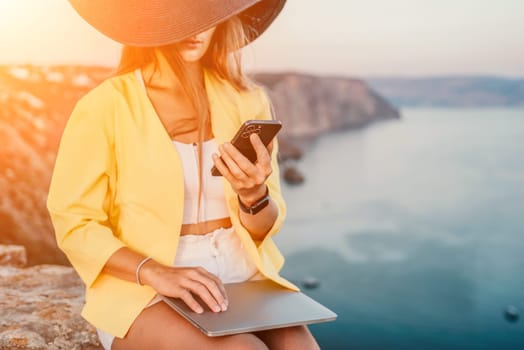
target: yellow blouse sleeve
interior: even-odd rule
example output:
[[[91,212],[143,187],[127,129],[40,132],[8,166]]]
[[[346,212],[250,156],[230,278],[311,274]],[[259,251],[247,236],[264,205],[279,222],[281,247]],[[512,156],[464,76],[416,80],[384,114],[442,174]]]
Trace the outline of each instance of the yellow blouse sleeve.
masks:
[[[273,146],[271,166],[272,166],[272,173],[266,181],[268,188],[270,197],[273,199],[278,209],[278,215],[275,222],[262,242],[257,242],[257,245],[261,246],[279,231],[283,224],[286,216],[286,206],[281,192],[280,179],[280,174],[278,160],[278,142],[276,138],[273,141]],[[265,90],[259,87],[253,91],[249,92],[244,100],[243,107],[241,113],[247,119],[255,119],[268,120],[273,119],[272,108],[271,103]]]
[[[71,115],[64,130],[61,140],[47,200],[47,205],[55,231],[58,246],[66,255],[88,288],[93,284],[109,258],[115,251],[124,246],[123,242],[114,236],[109,221],[109,214],[112,203],[112,182],[114,178],[114,166],[113,131],[112,122],[115,105],[110,92],[99,86],[79,101]]]

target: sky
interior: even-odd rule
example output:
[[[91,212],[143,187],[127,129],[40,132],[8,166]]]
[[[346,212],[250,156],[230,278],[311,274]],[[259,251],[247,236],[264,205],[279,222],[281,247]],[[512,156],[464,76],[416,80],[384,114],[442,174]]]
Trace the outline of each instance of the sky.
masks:
[[[245,59],[248,69],[254,71],[297,71],[323,75],[372,76],[472,75],[477,74],[513,77],[524,77],[524,6],[524,0],[288,0],[284,10],[267,32],[245,50]],[[119,61],[120,45],[98,33],[78,16],[66,0],[0,0],[0,64],[81,64],[114,66]]]

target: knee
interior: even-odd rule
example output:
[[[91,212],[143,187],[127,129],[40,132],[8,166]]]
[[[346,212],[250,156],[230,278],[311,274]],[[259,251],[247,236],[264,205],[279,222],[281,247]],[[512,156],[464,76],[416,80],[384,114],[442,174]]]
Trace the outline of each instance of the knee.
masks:
[[[320,350],[320,348],[314,337],[306,326],[296,326],[292,327],[288,327],[282,329],[285,333],[284,337],[287,337],[294,340],[292,341],[300,344],[301,348],[304,349]]]
[[[282,328],[265,331],[259,333],[260,338],[272,349],[299,349],[318,350],[319,348],[318,344],[306,326],[294,326],[290,327]]]
[[[289,336],[294,337],[307,338],[312,335],[311,334],[307,327],[303,326],[291,326],[293,327],[288,327],[279,329],[283,334]]]
[[[221,348],[229,350],[268,350],[268,348],[262,340],[252,334],[239,334],[233,336],[227,337],[227,341]]]

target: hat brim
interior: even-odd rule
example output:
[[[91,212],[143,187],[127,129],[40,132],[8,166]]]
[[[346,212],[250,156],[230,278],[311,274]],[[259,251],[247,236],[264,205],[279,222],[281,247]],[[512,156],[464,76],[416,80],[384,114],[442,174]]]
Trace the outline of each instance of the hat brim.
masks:
[[[169,45],[204,31],[225,21],[234,15],[238,15],[243,24],[248,41],[253,41],[265,31],[279,14],[284,6],[286,0],[230,0],[226,1],[206,0],[151,0],[147,1],[139,0],[68,0],[80,16],[101,33],[110,38],[125,45],[144,47],[149,47]]]
[[[253,41],[266,31],[266,30],[278,16],[284,7],[286,0],[263,0],[242,11],[239,15],[240,20],[242,21],[247,38],[249,42]]]

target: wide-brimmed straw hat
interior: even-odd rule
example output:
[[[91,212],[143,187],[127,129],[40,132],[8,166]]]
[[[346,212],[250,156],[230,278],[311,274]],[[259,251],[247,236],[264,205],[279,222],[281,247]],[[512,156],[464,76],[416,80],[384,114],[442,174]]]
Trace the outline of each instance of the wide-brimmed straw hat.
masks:
[[[114,40],[126,45],[137,46],[161,46],[171,44],[204,31],[226,20],[234,15],[238,15],[243,24],[248,40],[252,41],[265,31],[281,11],[286,0],[69,0],[75,9],[86,21],[103,34]]]

